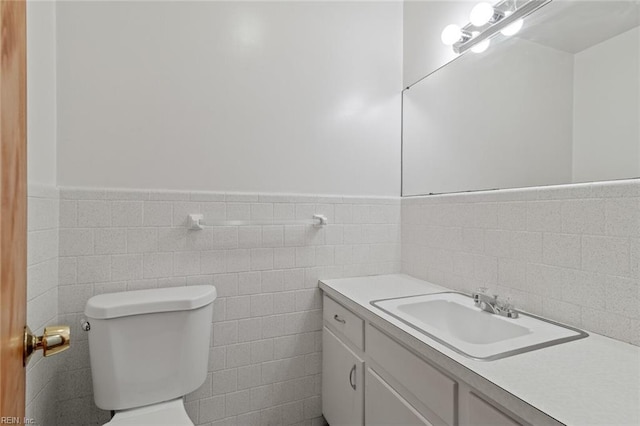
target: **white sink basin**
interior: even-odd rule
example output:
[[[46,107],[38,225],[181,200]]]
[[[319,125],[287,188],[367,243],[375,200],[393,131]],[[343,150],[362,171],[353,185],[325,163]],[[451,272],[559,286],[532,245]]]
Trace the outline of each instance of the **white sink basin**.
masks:
[[[474,306],[473,298],[460,293],[448,292],[373,301],[371,304],[434,340],[467,357],[479,360],[494,360],[582,338],[589,336],[585,332],[538,317],[523,313],[517,318],[508,318],[486,312]]]

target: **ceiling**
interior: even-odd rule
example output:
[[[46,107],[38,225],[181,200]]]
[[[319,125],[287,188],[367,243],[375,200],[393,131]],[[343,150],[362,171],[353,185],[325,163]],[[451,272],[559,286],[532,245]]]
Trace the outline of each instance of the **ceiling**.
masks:
[[[518,38],[525,39],[563,51],[574,54],[629,30],[640,25],[640,1],[602,1],[580,0],[555,0],[532,14],[525,19],[525,25]]]

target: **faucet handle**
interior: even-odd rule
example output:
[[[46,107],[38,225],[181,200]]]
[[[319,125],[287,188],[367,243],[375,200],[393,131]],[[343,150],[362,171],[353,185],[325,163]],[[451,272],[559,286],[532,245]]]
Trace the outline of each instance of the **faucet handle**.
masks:
[[[499,310],[500,315],[515,319],[519,317],[519,313],[515,310],[510,297],[506,297],[506,301],[500,301],[496,303]]]
[[[488,288],[486,287],[477,287],[476,292],[472,293],[472,297],[474,301],[474,305],[479,307],[482,302],[480,301],[485,298]]]
[[[475,292],[472,292],[472,296],[474,299],[478,299],[480,295],[485,295],[487,290],[489,290],[485,287],[478,287]]]

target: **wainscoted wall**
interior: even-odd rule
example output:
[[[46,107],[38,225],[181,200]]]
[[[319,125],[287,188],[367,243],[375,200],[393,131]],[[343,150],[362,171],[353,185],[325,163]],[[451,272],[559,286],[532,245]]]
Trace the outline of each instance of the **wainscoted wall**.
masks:
[[[28,225],[27,314],[27,322],[34,333],[41,334],[45,326],[57,324],[58,317],[58,228],[59,194],[56,187],[28,185]],[[38,425],[50,425],[52,413],[56,413],[56,388],[55,375],[58,368],[58,357],[44,359],[39,351],[33,355],[27,368],[26,399],[26,416],[35,420]]]
[[[86,300],[96,293],[212,282],[218,288],[209,374],[203,387],[188,397],[187,407],[196,424],[314,424],[320,421],[320,303],[316,279],[399,272],[400,268],[400,216],[402,207],[402,271],[468,293],[483,284],[512,299],[516,307],[639,345],[640,180],[410,198],[363,198],[254,194],[61,189],[60,200],[54,187],[29,187],[28,323],[39,333],[46,324],[71,324],[74,341],[69,351],[45,361],[36,353],[27,370],[27,414],[43,425],[103,424],[110,414],[94,407],[86,334],[78,328]],[[199,212],[209,220],[240,219],[276,220],[308,219],[314,212],[327,215],[331,224],[321,229],[300,225],[222,227],[188,232],[183,225],[187,214]]]
[[[622,181],[408,198],[402,199],[402,269],[405,273],[464,292],[470,292],[481,286],[488,287],[503,297],[509,297],[518,308],[634,344],[640,345],[640,179]]]
[[[224,193],[93,190],[61,188],[60,213],[59,304],[60,322],[72,325],[75,342],[63,357],[58,378],[59,424],[72,425],[101,424],[108,420],[108,413],[97,409],[93,403],[87,335],[78,328],[86,300],[97,293],[210,283],[217,287],[219,297],[215,303],[209,373],[205,385],[186,398],[189,414],[197,425],[230,424],[317,424],[321,421],[320,382],[321,354],[321,302],[317,279],[400,272],[400,199]],[[226,226],[191,232],[184,227],[188,213],[204,213],[205,220],[279,220],[310,219],[315,212],[328,216],[329,225],[320,229],[310,225]]]

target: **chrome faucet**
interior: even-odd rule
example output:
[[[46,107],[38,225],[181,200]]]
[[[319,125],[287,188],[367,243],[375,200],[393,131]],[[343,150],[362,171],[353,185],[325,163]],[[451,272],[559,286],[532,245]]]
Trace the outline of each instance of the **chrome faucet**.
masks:
[[[490,295],[486,293],[488,289],[484,287],[479,287],[476,292],[472,294],[475,306],[487,312],[514,319],[518,317],[518,312],[514,310],[512,304],[508,301],[504,302],[498,299],[498,295]]]

